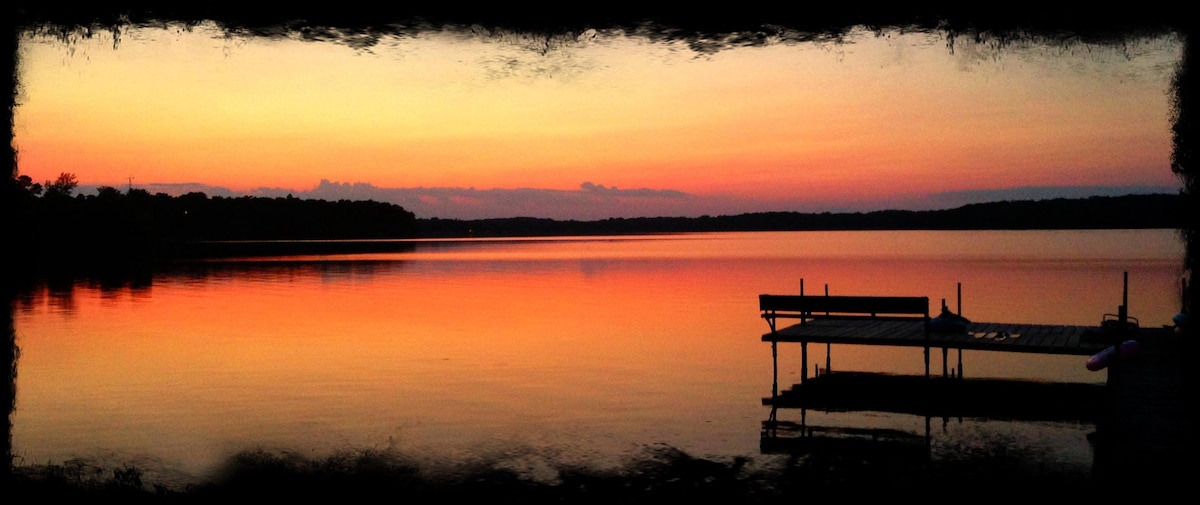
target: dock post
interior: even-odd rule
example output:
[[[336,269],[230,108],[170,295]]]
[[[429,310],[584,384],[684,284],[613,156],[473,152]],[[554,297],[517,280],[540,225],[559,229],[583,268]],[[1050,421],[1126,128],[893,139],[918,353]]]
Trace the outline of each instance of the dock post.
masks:
[[[1128,312],[1128,272],[1124,272],[1122,302],[1118,309],[1118,320],[1117,329],[1112,338],[1112,342],[1114,347],[1118,352],[1113,353],[1109,367],[1108,365],[1109,376],[1109,380],[1115,388],[1116,384],[1119,380],[1120,370],[1120,349],[1121,345],[1127,336]]]
[[[1112,359],[1112,364],[1109,366],[1110,376],[1120,375],[1120,354],[1119,350],[1122,343],[1127,337],[1128,313],[1128,272],[1123,272],[1123,287],[1122,302],[1118,309],[1118,330],[1113,340],[1113,344],[1118,352],[1114,353]]]
[[[829,370],[831,363],[831,343],[827,342],[826,353],[825,368],[827,374]],[[825,296],[829,296],[829,291],[828,284],[825,284],[824,288],[824,292]],[[828,311],[826,314],[828,315]]]
[[[808,356],[807,345],[807,341],[802,341],[801,344],[802,353],[801,376],[801,384],[805,383],[807,378]]]
[[[772,343],[773,375],[772,394],[773,405],[774,405],[774,401],[778,396],[778,362],[777,353],[778,342],[773,340]]]
[[[948,362],[948,348],[943,346],[942,351],[943,373],[943,378],[949,377]]]
[[[958,373],[958,378],[961,379],[963,378],[962,351],[961,347],[957,349],[958,359],[958,363],[957,367]]]
[[[1125,272],[1122,302],[1118,309],[1118,317],[1116,329],[1111,336],[1113,349],[1118,351],[1113,353],[1107,369],[1108,373],[1107,382],[1108,395],[1110,404],[1107,416],[1108,432],[1105,436],[1111,441],[1115,439],[1115,434],[1122,430],[1118,427],[1118,417],[1117,413],[1119,400],[1118,390],[1121,377],[1121,362],[1120,351],[1121,345],[1127,336],[1128,310],[1128,272]]]

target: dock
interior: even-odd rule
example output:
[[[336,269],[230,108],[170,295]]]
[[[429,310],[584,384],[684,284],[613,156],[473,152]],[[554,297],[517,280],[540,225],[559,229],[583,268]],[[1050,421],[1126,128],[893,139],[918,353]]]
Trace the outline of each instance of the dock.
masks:
[[[1193,329],[1183,333],[1173,326],[1140,327],[1126,315],[1127,299],[1123,301],[1114,317],[1094,326],[965,321],[952,328],[932,324],[925,297],[845,297],[761,294],[760,309],[771,330],[760,339],[771,344],[774,373],[771,395],[761,400],[772,412],[763,425],[760,449],[765,453],[919,446],[922,439],[928,446],[928,426],[924,435],[858,428],[819,427],[778,419],[780,409],[808,410],[831,411],[873,411],[925,416],[927,426],[931,418],[978,418],[1025,421],[1061,421],[1093,424],[1094,473],[1097,477],[1124,476],[1177,479],[1194,471],[1195,434],[1192,407],[1195,378],[1184,360],[1195,348]],[[966,378],[962,366],[962,350],[1063,355],[1090,357],[1130,339],[1139,342],[1138,354],[1110,361],[1104,384],[1049,383],[1019,380]],[[808,344],[918,347],[925,350],[925,375],[901,375],[864,371],[830,371],[828,350],[825,368],[815,367],[809,377]],[[800,382],[783,389],[779,388],[778,345],[796,343],[803,349]],[[930,373],[930,354],[934,349],[942,352],[942,373]],[[958,367],[949,366],[949,352],[958,352]],[[797,323],[780,327],[781,318],[797,319]]]

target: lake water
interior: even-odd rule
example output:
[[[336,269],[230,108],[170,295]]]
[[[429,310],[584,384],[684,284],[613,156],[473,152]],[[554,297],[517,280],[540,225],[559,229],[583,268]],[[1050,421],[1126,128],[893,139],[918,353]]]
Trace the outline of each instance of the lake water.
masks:
[[[1096,325],[1122,303],[1127,272],[1129,312],[1143,326],[1167,325],[1180,307],[1183,248],[1174,230],[1106,230],[1098,231],[951,231],[724,233],[623,237],[415,241],[404,252],[333,256],[285,257],[179,265],[143,278],[38,287],[17,300],[15,325],[20,354],[12,439],[16,465],[85,461],[108,466],[137,465],[149,480],[182,483],[204,478],[237,451],[259,448],[316,457],[346,450],[392,450],[441,462],[487,456],[533,466],[548,460],[607,464],[650,447],[668,445],[702,458],[759,457],[759,435],[772,385],[771,348],[759,338],[769,329],[757,310],[758,294],[829,294],[929,296],[934,312],[942,300],[974,321]],[[935,420],[933,455],[996,443],[1038,455],[1042,464],[1089,467],[1092,453],[1085,437],[1095,427],[1076,423],[1021,423],[979,419]],[[966,376],[1102,383],[1104,374],[1085,370],[1084,358],[969,352],[962,354]],[[923,374],[921,349],[832,347],[833,369]],[[807,412],[807,421],[923,432],[926,419],[896,414]],[[780,359],[782,386],[799,381],[799,352],[784,345]],[[809,358],[824,363],[822,345]]]

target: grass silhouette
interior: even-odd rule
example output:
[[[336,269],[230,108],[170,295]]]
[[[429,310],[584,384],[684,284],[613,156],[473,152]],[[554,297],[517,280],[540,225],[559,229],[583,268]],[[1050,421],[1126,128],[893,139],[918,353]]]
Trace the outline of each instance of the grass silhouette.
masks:
[[[748,457],[720,461],[698,458],[671,447],[653,447],[612,469],[566,464],[536,470],[516,468],[501,458],[480,458],[452,464],[427,465],[402,455],[381,451],[348,452],[317,459],[286,453],[247,451],[232,457],[212,481],[175,490],[144,480],[142,472],[133,466],[108,470],[66,464],[16,468],[7,494],[23,503],[36,500],[117,501],[124,503],[197,503],[267,501],[278,503],[322,501],[420,504],[468,501],[521,504],[576,503],[777,503],[780,499],[896,497],[951,493],[961,498],[1019,496],[1036,488],[1038,497],[1067,497],[1100,496],[1104,488],[1087,476],[1032,463],[1037,455],[1012,449],[964,451],[953,457],[919,461],[876,453],[840,452],[784,457],[764,465]]]

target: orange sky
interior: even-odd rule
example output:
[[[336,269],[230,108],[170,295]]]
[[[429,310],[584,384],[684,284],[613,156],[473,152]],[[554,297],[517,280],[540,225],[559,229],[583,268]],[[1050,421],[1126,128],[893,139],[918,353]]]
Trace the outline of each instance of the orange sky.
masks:
[[[943,39],[924,34],[858,34],[842,44],[775,45],[698,54],[683,46],[597,33],[539,52],[512,35],[430,33],[413,38],[387,38],[366,51],[332,43],[226,38],[204,25],[189,32],[175,28],[124,32],[116,49],[106,34],[68,46],[27,36],[22,43],[15,131],[19,171],[40,182],[73,171],[82,185],[200,184],[244,192],[264,187],[308,191],[324,180],[389,188],[533,189],[578,198],[583,182],[615,189],[683,192],[689,201],[663,199],[626,208],[663,214],[689,214],[887,206],[902,200],[917,207],[928,194],[1032,186],[1178,186],[1170,170],[1170,80],[1182,47],[1174,37],[1136,42],[1124,47],[1019,48],[995,54],[961,39],[951,52]],[[518,198],[502,191],[462,198]],[[410,192],[410,207],[435,197]],[[537,200],[527,200],[519,214],[537,213]]]

